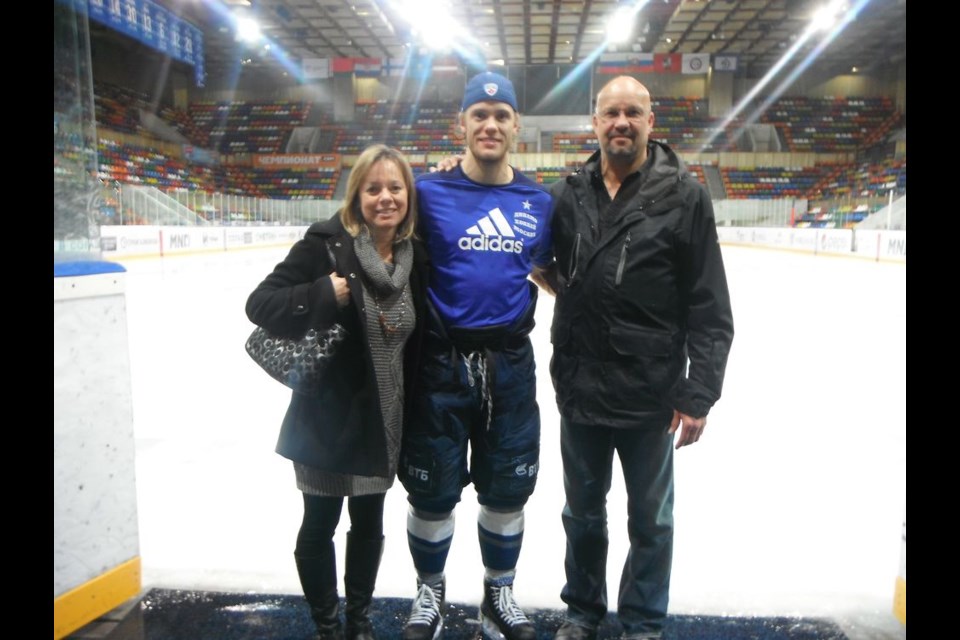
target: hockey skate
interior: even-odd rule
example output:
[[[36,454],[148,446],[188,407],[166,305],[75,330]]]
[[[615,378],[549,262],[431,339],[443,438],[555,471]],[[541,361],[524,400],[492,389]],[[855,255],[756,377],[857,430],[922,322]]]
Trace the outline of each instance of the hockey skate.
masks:
[[[411,612],[403,629],[402,640],[438,640],[442,637],[443,629],[443,619],[440,609],[444,602],[445,586],[445,581],[441,581],[439,585],[431,585],[417,579],[418,592],[411,607]]]
[[[481,628],[481,637],[485,640],[535,640],[537,631],[513,598],[512,581],[484,581],[484,597],[480,608]]]

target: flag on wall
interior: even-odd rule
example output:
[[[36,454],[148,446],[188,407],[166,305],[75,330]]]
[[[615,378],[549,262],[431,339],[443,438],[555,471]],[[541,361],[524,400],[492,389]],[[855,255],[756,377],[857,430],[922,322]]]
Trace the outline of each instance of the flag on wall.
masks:
[[[353,73],[354,67],[354,58],[334,58],[332,61],[331,69],[334,74],[346,74]]]
[[[734,55],[714,55],[713,68],[716,71],[720,71],[731,72],[737,70],[738,56]]]
[[[305,58],[302,60],[303,74],[304,79],[324,79],[330,77],[330,59],[326,58]]]
[[[406,60],[402,58],[390,58],[382,61],[381,71],[381,75],[386,76],[402,76],[406,67]]]
[[[707,73],[709,69],[710,53],[684,53],[682,56],[682,74],[703,74]]]
[[[656,54],[654,61],[654,71],[658,73],[679,73],[681,65],[681,54]]]
[[[379,77],[381,74],[381,60],[378,58],[353,58],[354,64],[353,66],[355,77]]]
[[[682,54],[624,53],[608,53],[601,55],[597,69],[597,73],[610,75],[647,73],[672,74],[681,72]]]
[[[614,75],[625,74],[648,73],[654,72],[654,54],[650,53],[606,53],[601,55],[598,67],[597,72],[601,74]]]

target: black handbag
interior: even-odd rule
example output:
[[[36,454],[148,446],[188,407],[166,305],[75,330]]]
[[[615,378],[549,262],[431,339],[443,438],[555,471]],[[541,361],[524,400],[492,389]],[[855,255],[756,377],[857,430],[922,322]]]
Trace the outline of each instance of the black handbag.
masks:
[[[278,381],[297,392],[314,396],[319,394],[325,373],[330,367],[339,345],[346,337],[346,331],[342,325],[335,324],[323,333],[311,328],[302,339],[278,338],[262,327],[256,327],[247,340],[245,347],[248,354],[265,372]]]
[[[339,345],[347,338],[347,330],[338,322],[323,332],[312,328],[300,339],[277,337],[262,327],[255,328],[246,341],[245,348],[249,356],[269,375],[286,386],[300,393],[315,396],[319,394],[327,371],[331,367]],[[335,268],[335,257],[327,245],[328,254]]]

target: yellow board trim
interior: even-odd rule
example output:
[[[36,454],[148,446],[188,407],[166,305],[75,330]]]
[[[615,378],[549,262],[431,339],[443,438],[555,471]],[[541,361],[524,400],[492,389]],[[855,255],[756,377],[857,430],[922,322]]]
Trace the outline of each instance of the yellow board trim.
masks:
[[[904,578],[898,577],[896,583],[893,612],[902,624],[906,625],[906,581]]]
[[[58,640],[112,610],[139,593],[141,586],[141,561],[139,556],[123,563],[101,575],[55,598],[54,603],[54,640]]]

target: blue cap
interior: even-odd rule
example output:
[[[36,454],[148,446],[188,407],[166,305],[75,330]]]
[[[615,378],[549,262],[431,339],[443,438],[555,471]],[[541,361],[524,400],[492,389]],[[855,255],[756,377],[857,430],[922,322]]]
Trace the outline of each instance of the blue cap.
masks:
[[[496,73],[488,71],[479,74],[470,79],[467,83],[462,104],[461,111],[465,111],[473,104],[483,101],[497,101],[509,104],[516,112],[518,110],[514,86],[508,78]]]

